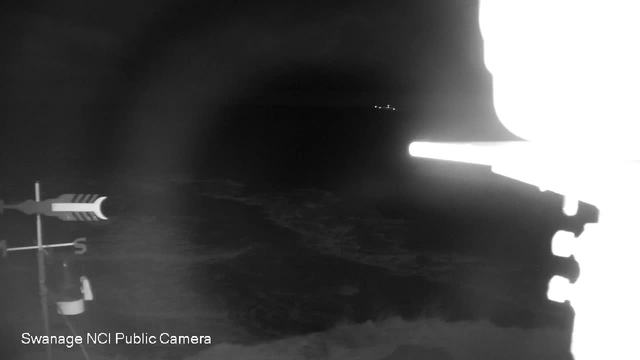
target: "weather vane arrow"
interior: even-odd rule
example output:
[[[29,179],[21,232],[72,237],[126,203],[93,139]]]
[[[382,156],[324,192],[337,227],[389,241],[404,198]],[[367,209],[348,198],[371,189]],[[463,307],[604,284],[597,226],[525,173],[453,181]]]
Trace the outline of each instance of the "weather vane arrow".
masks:
[[[29,215],[34,214],[38,214],[57,217],[64,221],[90,221],[109,220],[102,212],[101,207],[103,202],[107,197],[100,197],[96,194],[63,194],[57,198],[38,202],[33,200],[27,200],[18,204],[5,204],[0,199],[0,214],[5,209],[15,209]]]

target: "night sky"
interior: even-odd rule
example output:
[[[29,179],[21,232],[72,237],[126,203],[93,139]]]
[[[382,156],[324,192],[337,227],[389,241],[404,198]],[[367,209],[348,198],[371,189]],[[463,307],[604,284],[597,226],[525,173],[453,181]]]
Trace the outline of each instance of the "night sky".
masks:
[[[99,106],[141,107],[148,103],[167,102],[166,106],[175,109],[205,102],[223,104],[257,94],[262,102],[296,104],[301,102],[342,105],[369,105],[378,101],[391,101],[402,107],[424,100],[420,94],[442,84],[449,77],[461,77],[481,66],[480,39],[477,27],[477,4],[473,1],[398,2],[393,4],[362,2],[278,2],[240,1],[190,2],[157,1],[152,3],[133,1],[119,3],[94,1],[89,5],[82,2],[44,3],[5,11],[4,27],[5,68],[12,76],[12,83],[21,82],[20,95],[28,92],[32,100],[44,97],[50,102],[61,101]],[[293,76],[309,83],[298,90],[284,84],[268,96],[255,93],[260,87]],[[39,88],[53,86],[65,88],[56,98],[35,93],[31,87]],[[170,84],[176,91],[170,95],[157,90]],[[21,95],[15,101],[24,101]]]
[[[535,188],[492,175],[487,168],[408,158],[407,145],[414,140],[466,141],[515,139],[496,119],[491,96],[491,78],[483,63],[477,1],[399,1],[395,3],[339,1],[307,2],[218,1],[210,2],[157,1],[106,1],[24,2],[4,7],[0,36],[2,47],[2,153],[0,157],[4,177],[32,181],[42,177],[94,173],[97,178],[132,173],[148,175],[186,172],[238,179],[321,187],[367,195],[377,200],[393,198],[399,201],[417,199],[442,208],[479,213],[494,208],[498,215],[527,216],[558,210],[559,196],[541,197]],[[391,114],[372,109],[374,105],[392,104],[399,110]]]
[[[391,4],[374,2],[291,2],[231,1],[197,2],[172,1],[80,2],[27,2],[5,7],[2,18],[2,115],[4,142],[29,163],[42,156],[25,144],[27,137],[34,140],[73,143],[76,150],[59,156],[68,162],[84,153],[96,153],[96,161],[115,161],[131,168],[169,156],[179,162],[199,155],[193,144],[211,141],[221,121],[222,107],[237,104],[371,108],[375,105],[390,104],[410,113],[414,130],[440,131],[445,136],[497,138],[506,136],[490,108],[490,78],[483,65],[476,1],[402,1]],[[178,163],[163,164],[169,170]]]

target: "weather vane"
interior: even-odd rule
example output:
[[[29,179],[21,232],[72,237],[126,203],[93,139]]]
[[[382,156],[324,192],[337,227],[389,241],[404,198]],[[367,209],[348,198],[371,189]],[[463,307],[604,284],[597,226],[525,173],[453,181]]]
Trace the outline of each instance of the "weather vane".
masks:
[[[107,220],[106,216],[102,213],[101,206],[106,197],[89,194],[65,194],[53,199],[41,201],[40,196],[40,183],[35,182],[35,200],[29,200],[16,204],[6,204],[0,199],[0,214],[4,213],[4,209],[14,209],[29,215],[35,214],[37,218],[37,245],[8,248],[6,240],[0,240],[0,248],[4,258],[9,251],[38,250],[38,268],[41,303],[45,334],[50,335],[45,266],[44,261],[45,249],[49,248],[75,246],[82,254],[86,249],[86,238],[81,238],[68,243],[48,244],[43,243],[41,215],[56,217],[64,221],[92,221]],[[79,278],[79,287],[71,277],[71,271],[66,260],[63,266],[64,279],[63,290],[70,290],[68,294],[62,294],[56,301],[58,313],[62,315],[78,315],[85,311],[84,301],[93,300],[93,295],[88,278],[84,276]],[[48,360],[52,358],[51,345],[47,345],[47,352]]]

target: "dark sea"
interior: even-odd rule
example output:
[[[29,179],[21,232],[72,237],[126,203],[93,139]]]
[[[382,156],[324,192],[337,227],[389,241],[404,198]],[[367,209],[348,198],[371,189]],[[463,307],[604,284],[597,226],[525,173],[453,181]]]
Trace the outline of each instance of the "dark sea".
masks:
[[[89,120],[82,123],[28,122],[0,136],[6,150],[1,156],[0,199],[11,204],[33,198],[34,181],[41,181],[43,200],[67,193],[100,194],[108,197],[103,209],[109,220],[102,222],[64,222],[54,217],[43,217],[44,243],[61,243],[87,237],[88,252],[75,256],[71,248],[51,250],[47,258],[48,285],[54,290],[62,259],[68,258],[76,275],[89,277],[95,296],[83,314],[66,318],[56,313],[54,301],[49,304],[51,334],[70,335],[69,323],[76,333],[161,333],[211,336],[212,345],[87,345],[88,352],[106,357],[184,359],[221,343],[247,346],[325,332],[345,324],[359,325],[394,318],[406,323],[435,317],[446,323],[484,321],[498,328],[567,330],[571,324],[570,308],[546,300],[546,282],[558,271],[574,276],[576,269],[551,257],[548,242],[555,230],[580,226],[563,222],[558,198],[497,179],[489,170],[410,159],[406,148],[411,141],[432,136],[416,114],[368,109],[254,106],[224,108],[208,119],[193,123],[146,123],[142,126]],[[20,344],[21,333],[43,334],[35,251],[12,252],[0,261],[0,348],[8,360],[45,349]],[[8,209],[0,218],[0,237],[11,247],[35,244],[36,217]],[[76,356],[81,350],[57,345],[55,351]],[[592,216],[588,209],[581,219]]]

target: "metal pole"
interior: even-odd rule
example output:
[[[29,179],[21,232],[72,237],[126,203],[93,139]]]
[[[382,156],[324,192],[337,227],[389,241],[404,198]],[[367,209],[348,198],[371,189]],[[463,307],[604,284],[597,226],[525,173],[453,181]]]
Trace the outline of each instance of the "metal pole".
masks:
[[[45,257],[43,243],[41,216],[38,212],[37,217],[37,235],[38,257],[39,286],[40,290],[41,304],[42,309],[45,334],[48,338],[50,336],[49,321],[49,315],[47,299],[47,294],[44,255]],[[39,182],[35,182],[35,201],[40,203],[40,186]],[[50,343],[46,347],[47,359],[52,360],[52,348]]]
[[[72,246],[76,245],[75,241],[70,243],[52,244],[47,245],[43,245],[41,246],[43,249],[50,248],[65,247]],[[40,247],[36,245],[36,246],[17,247],[11,248],[7,248],[6,251],[8,252],[13,251],[30,250],[39,249]]]

